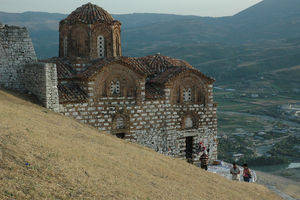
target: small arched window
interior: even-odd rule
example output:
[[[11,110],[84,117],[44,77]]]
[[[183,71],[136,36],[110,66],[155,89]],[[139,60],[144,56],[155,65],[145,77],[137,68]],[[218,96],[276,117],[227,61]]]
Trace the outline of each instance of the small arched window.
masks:
[[[120,39],[118,34],[116,37],[116,55],[119,56],[120,56]]]
[[[114,95],[120,94],[120,82],[118,81],[111,81],[111,85],[110,90],[111,90],[111,94]]]
[[[189,129],[193,128],[193,121],[191,117],[186,117],[184,120],[184,127],[185,129]]]
[[[183,91],[183,100],[184,102],[188,102],[192,101],[192,89],[190,88],[185,88]]]
[[[116,129],[124,129],[125,127],[125,121],[123,117],[117,117],[116,120]]]
[[[101,34],[100,36],[98,36],[97,40],[98,56],[100,58],[104,58],[105,52],[105,43],[104,38]]]
[[[63,40],[63,51],[64,57],[67,57],[68,44],[68,40],[66,36]]]

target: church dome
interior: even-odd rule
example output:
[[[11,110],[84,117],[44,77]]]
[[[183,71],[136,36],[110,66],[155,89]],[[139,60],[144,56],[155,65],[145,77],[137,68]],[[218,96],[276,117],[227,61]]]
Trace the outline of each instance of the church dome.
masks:
[[[78,8],[74,11],[65,19],[63,21],[70,24],[81,22],[82,23],[89,24],[93,24],[97,22],[110,24],[114,22],[115,21],[113,18],[107,11],[100,7],[96,5],[89,3],[87,3]]]

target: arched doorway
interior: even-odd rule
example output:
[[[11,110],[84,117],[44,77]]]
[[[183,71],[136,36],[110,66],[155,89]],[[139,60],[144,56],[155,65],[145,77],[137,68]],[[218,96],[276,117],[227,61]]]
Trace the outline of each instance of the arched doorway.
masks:
[[[128,131],[128,124],[129,120],[128,120],[127,116],[126,116],[122,114],[117,114],[113,119],[113,121],[112,134],[119,138],[124,139],[126,138]]]

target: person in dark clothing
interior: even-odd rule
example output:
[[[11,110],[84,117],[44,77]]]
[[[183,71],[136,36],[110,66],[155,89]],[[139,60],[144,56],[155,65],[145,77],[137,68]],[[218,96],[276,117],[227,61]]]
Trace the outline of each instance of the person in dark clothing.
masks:
[[[243,164],[242,168],[243,167],[244,168],[243,173],[243,178],[245,182],[250,182],[251,177],[251,173],[249,168],[248,168],[247,164]]]
[[[205,150],[201,156],[200,155],[201,168],[207,170],[208,162],[208,156]]]

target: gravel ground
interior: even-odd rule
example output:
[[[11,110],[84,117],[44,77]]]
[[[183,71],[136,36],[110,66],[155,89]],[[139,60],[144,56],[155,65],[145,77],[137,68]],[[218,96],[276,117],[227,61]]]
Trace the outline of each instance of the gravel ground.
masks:
[[[256,183],[264,185],[277,194],[286,200],[300,200],[300,182],[295,181],[282,177],[258,171],[251,170],[253,178],[252,177],[251,182],[256,182]],[[221,161],[221,165],[211,166],[208,167],[208,171],[221,175],[229,179],[231,179],[231,175],[230,175],[229,171],[232,166],[232,164]],[[242,172],[243,168],[239,167],[241,172]],[[242,181],[242,177],[241,176],[240,181]]]
[[[287,200],[300,200],[300,182],[293,181],[286,178],[273,175],[270,174],[257,171],[256,170],[257,178],[257,183],[262,184],[266,186],[271,190],[275,192],[281,196],[283,198]]]

